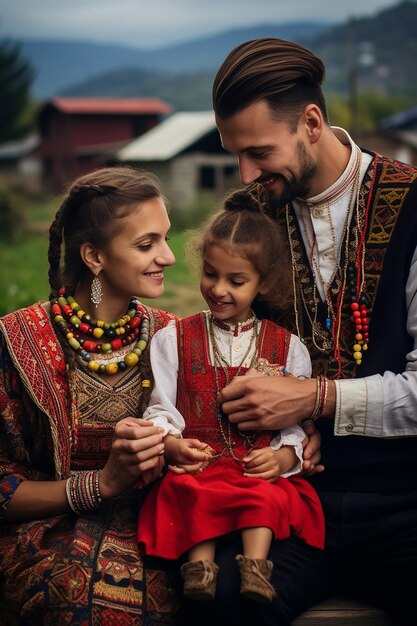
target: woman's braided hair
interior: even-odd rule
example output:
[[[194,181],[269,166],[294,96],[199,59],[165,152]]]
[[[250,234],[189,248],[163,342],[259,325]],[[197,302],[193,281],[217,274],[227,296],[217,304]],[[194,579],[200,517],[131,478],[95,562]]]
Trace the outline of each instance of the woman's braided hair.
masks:
[[[48,251],[49,269],[48,275],[51,293],[51,297],[56,297],[60,286],[64,285],[69,291],[74,291],[87,269],[80,256],[80,246],[87,241],[98,249],[103,249],[112,237],[118,233],[124,224],[122,218],[128,215],[138,204],[157,197],[162,197],[159,181],[152,173],[130,167],[118,166],[100,169],[80,177],[71,184],[49,229],[49,247]]]

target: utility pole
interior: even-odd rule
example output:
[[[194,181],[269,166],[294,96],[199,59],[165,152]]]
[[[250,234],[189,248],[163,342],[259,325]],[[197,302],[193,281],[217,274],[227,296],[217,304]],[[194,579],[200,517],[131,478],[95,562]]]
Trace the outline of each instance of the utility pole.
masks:
[[[355,141],[357,140],[358,130],[358,97],[357,74],[357,53],[356,30],[356,18],[352,17],[349,21],[348,28],[348,102],[350,118],[349,123],[349,133]]]

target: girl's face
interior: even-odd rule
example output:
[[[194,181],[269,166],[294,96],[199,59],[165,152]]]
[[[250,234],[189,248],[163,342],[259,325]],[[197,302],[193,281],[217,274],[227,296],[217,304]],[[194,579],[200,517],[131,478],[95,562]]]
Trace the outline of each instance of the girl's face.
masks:
[[[210,245],[204,255],[200,283],[200,288],[202,295],[214,316],[218,319],[231,324],[245,321],[250,317],[252,303],[258,293],[263,293],[265,290],[261,282],[260,276],[250,261],[239,254],[237,247],[233,246],[224,247],[216,245]]]
[[[104,297],[114,301],[118,299],[125,301],[134,295],[145,298],[156,298],[162,295],[164,290],[163,275],[164,268],[171,265],[175,262],[175,258],[167,243],[169,229],[171,225],[162,198],[154,198],[140,204],[126,217],[121,231],[111,239],[105,249],[98,252],[102,267],[100,278],[103,287]]]

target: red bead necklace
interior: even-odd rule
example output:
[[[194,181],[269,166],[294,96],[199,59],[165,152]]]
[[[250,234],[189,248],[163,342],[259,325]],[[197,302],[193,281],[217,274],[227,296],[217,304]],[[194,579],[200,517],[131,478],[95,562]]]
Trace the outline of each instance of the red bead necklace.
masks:
[[[367,298],[364,291],[365,283],[364,257],[365,255],[365,238],[368,224],[370,205],[374,186],[376,178],[377,166],[379,156],[376,153],[371,184],[363,217],[362,223],[358,225],[360,237],[359,238],[356,262],[356,267],[348,266],[348,286],[350,298],[350,308],[352,312],[352,318],[356,327],[355,342],[353,346],[353,358],[358,366],[362,363],[363,352],[368,349],[369,341],[369,315],[367,307]]]

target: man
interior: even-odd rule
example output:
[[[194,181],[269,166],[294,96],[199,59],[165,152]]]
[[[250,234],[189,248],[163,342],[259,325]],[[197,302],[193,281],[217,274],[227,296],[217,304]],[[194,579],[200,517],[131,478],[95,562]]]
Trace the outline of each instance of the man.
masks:
[[[263,199],[266,209],[280,222],[288,237],[288,251],[277,251],[293,274],[293,291],[288,311],[270,310],[263,312],[299,335],[310,350],[315,378],[304,380],[288,377],[238,377],[218,398],[226,415],[244,431],[255,428],[278,429],[312,418],[322,435],[322,458],[326,470],[311,477],[323,503],[327,524],[327,542],[324,554],[305,557],[304,545],[291,545],[289,554],[274,555],[277,596],[269,624],[288,624],[308,606],[336,592],[360,596],[391,611],[395,624],[416,624],[413,593],[417,574],[417,293],[417,169],[359,148],[344,130],[330,127],[321,86],[325,71],[322,61],[302,46],[278,39],[260,39],[241,44],[228,55],[217,73],[213,88],[213,108],[224,148],[238,156],[241,180]]]

